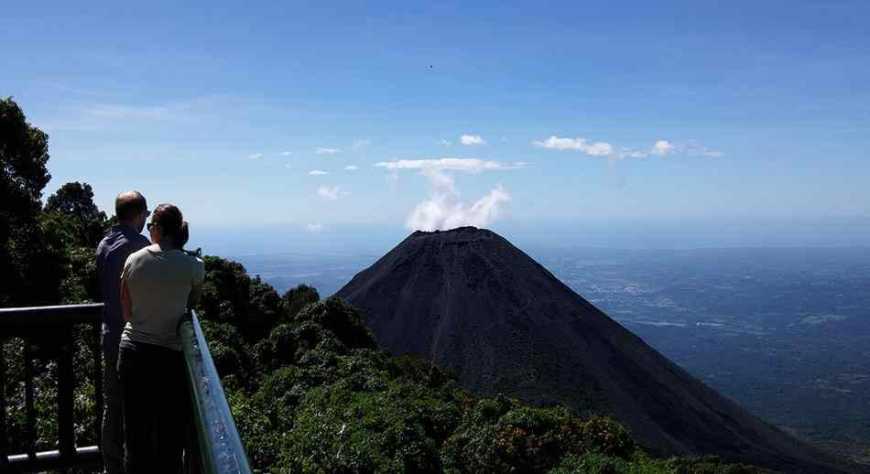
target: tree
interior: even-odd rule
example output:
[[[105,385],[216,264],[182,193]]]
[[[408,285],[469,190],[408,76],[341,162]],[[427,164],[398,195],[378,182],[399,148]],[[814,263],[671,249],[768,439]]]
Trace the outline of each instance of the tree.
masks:
[[[34,218],[40,208],[41,193],[51,177],[47,170],[46,165],[49,158],[48,149],[48,135],[28,123],[21,108],[10,98],[0,100],[0,165],[0,216],[9,219],[19,219]],[[11,222],[6,220],[7,225]]]
[[[86,183],[73,182],[64,184],[56,193],[49,197],[39,220],[45,237],[44,247],[53,250],[64,264],[64,271],[60,276],[60,303],[78,303],[97,300],[99,293],[98,280],[94,257],[94,251],[109,225],[105,213],[99,210],[93,200],[93,192],[91,186]]]
[[[31,304],[55,302],[59,297],[59,286],[63,263],[56,252],[45,250],[48,246],[39,221],[42,191],[50,179],[46,166],[49,157],[47,135],[37,128],[30,125],[20,107],[10,98],[0,100],[0,273],[3,277],[0,289],[0,306],[15,304]]]
[[[74,227],[73,232],[77,245],[94,249],[106,230],[107,220],[105,213],[99,210],[93,200],[93,192],[91,187],[88,183],[71,182],[63,185],[56,193],[49,197],[44,210],[50,213],[56,213],[68,217]]]
[[[251,278],[241,264],[208,255],[204,259],[207,277],[204,283],[201,297],[197,307],[204,319],[230,323],[236,326],[243,337],[248,340],[257,341],[268,335],[269,331],[277,323],[284,307],[281,298],[273,287],[265,283],[258,277]]]
[[[285,304],[285,310],[287,317],[292,318],[296,316],[304,307],[310,304],[318,302],[320,299],[318,292],[315,288],[304,284],[301,284],[295,288],[290,289],[284,294],[282,298]]]

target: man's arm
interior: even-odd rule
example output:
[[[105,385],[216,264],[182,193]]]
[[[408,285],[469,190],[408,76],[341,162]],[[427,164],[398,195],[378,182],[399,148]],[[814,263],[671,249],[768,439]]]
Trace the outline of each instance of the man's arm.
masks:
[[[99,293],[99,301],[104,301],[106,298],[104,286],[105,284],[103,280],[104,278],[103,272],[104,272],[103,266],[104,266],[102,253],[103,247],[102,241],[98,246],[95,253],[96,275],[97,273],[99,284],[98,283]]]

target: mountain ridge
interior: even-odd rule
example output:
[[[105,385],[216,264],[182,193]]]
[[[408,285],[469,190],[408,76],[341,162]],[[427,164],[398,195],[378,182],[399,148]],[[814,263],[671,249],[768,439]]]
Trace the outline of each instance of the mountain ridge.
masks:
[[[361,309],[380,346],[397,354],[414,353],[457,373],[461,384],[483,394],[503,393],[541,405],[563,403],[580,412],[588,411],[609,413],[627,424],[646,448],[659,455],[718,454],[724,458],[798,472],[849,472],[830,458],[755,417],[678,367],[564,284],[543,266],[491,230],[462,227],[446,231],[414,232],[366,270],[361,272],[336,294]]]

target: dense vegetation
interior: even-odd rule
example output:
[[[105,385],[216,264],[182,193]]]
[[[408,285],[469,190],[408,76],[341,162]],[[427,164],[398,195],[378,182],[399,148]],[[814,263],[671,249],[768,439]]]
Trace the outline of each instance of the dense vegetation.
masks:
[[[604,417],[579,418],[563,407],[537,408],[504,398],[479,398],[457,387],[453,376],[413,357],[393,357],[379,350],[357,311],[336,298],[321,302],[316,290],[302,285],[281,295],[257,277],[251,278],[240,264],[216,257],[206,257],[207,282],[198,308],[209,344],[253,466],[267,472],[456,472],[729,473],[758,472],[755,468],[721,464],[715,459],[654,459],[645,455],[619,423]],[[97,300],[92,250],[110,222],[94,204],[90,185],[67,183],[42,204],[41,193],[47,181],[47,135],[26,123],[22,111],[10,98],[0,102],[0,271],[3,275],[0,306],[71,303]],[[15,448],[22,438],[21,366],[22,340],[5,340],[2,345],[9,368],[4,394],[10,413],[9,434]],[[54,366],[38,364],[37,411],[42,421],[37,429],[39,449],[50,449],[55,438],[52,422]],[[93,420],[93,385],[81,379],[76,405],[79,420]],[[76,363],[79,373],[87,373],[89,363],[85,345],[93,335],[82,330]],[[79,445],[92,444],[95,427],[88,422],[77,427]]]
[[[756,472],[746,467],[721,465],[714,460],[654,460],[645,455],[619,423],[604,417],[578,418],[564,408],[535,408],[504,398],[478,398],[459,388],[452,376],[420,359],[409,357],[392,357],[378,350],[359,313],[338,299],[319,301],[316,290],[303,286],[289,291],[281,297],[260,279],[247,276],[239,264],[214,257],[206,257],[207,286],[200,308],[204,329],[253,464],[268,470],[298,472],[725,472]]]
[[[86,302],[98,300],[94,255],[94,249],[110,222],[94,203],[90,185],[75,182],[64,184],[42,204],[42,192],[51,177],[46,166],[49,158],[46,134],[26,122],[23,112],[12,99],[1,99],[0,104],[0,276],[0,307]],[[34,356],[34,407],[38,422],[34,436],[38,450],[56,449],[57,427],[54,418],[56,411],[55,389],[57,368],[52,358],[56,345],[49,343],[30,345]],[[13,450],[22,448],[27,436],[23,429],[25,417],[23,379],[23,353],[26,347],[23,339],[0,339],[6,368],[6,381],[1,394],[7,404],[6,430]],[[94,422],[94,389],[90,380],[77,380],[76,418],[84,421],[75,427],[80,446],[95,444],[97,431]],[[96,334],[85,327],[79,327],[74,331],[77,342],[74,365],[80,373],[91,373],[93,366],[89,345],[96,343]]]

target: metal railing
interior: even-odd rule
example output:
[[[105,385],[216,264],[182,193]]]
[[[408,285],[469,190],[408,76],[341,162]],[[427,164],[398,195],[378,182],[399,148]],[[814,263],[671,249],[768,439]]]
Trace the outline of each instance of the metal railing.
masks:
[[[90,325],[94,342],[90,348],[94,363],[92,376],[96,396],[94,427],[96,431],[94,438],[99,442],[100,415],[103,409],[102,388],[102,357],[100,343],[102,304],[80,305],[52,306],[0,309],[0,342],[8,338],[17,337],[23,339],[23,350],[25,415],[23,429],[23,440],[19,440],[19,444],[24,446],[24,453],[9,453],[8,416],[5,396],[7,379],[7,367],[3,351],[0,351],[0,472],[22,472],[82,466],[98,466],[100,462],[100,452],[98,446],[77,447],[75,437],[74,403],[75,379],[74,354],[75,350],[74,325]],[[47,359],[55,361],[57,365],[56,399],[57,403],[56,424],[58,436],[57,449],[38,452],[36,432],[37,421],[34,403],[34,360],[38,351],[41,360]]]
[[[217,372],[195,312],[191,312],[190,317],[182,321],[179,329],[182,339],[182,343],[194,413],[194,426],[196,431],[200,455],[200,469],[209,474],[247,474],[251,472],[247,457],[240,439]]]
[[[75,305],[16,308],[0,308],[0,342],[15,337],[24,339],[23,351],[25,415],[23,428],[24,438],[18,444],[24,446],[24,453],[9,453],[8,413],[6,400],[7,368],[4,352],[0,349],[0,472],[28,472],[77,467],[99,467],[101,462],[99,446],[101,413],[103,409],[102,388],[102,354],[100,343],[102,304]],[[204,336],[196,315],[192,314],[180,324],[196,437],[196,445],[189,452],[186,468],[191,472],[248,474],[251,470]],[[75,436],[74,404],[76,371],[74,365],[75,342],[73,327],[81,324],[89,325],[95,342],[89,348],[94,360],[93,383],[95,394],[94,437],[99,445],[78,447]],[[36,431],[37,422],[34,404],[34,353],[38,349],[42,358],[57,361],[57,449],[37,452]]]

